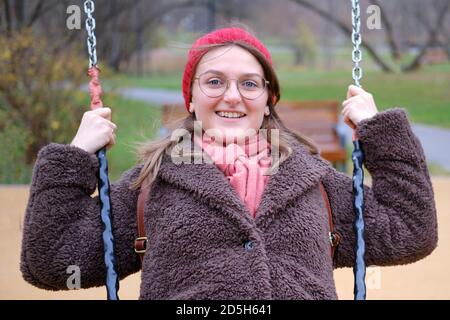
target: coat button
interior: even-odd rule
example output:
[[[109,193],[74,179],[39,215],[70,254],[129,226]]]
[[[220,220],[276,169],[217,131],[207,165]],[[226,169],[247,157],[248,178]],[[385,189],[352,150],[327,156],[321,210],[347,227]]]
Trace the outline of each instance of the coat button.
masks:
[[[244,247],[246,251],[253,251],[254,249],[254,245],[252,241],[250,240],[249,240],[244,243]]]

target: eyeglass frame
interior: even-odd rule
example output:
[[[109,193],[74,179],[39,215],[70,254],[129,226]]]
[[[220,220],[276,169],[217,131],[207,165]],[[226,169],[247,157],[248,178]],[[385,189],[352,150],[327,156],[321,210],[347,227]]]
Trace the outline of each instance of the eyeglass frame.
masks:
[[[202,86],[201,86],[199,81],[198,80],[200,90],[201,90],[203,94],[210,98],[217,98],[223,96],[230,86],[230,80],[236,80],[236,86],[238,91],[242,98],[246,99],[247,100],[255,100],[259,98],[264,92],[267,87],[270,83],[270,81],[266,80],[264,77],[260,76],[262,79],[264,84],[264,88],[258,96],[254,98],[248,98],[243,95],[240,90],[237,81],[240,79],[227,78],[226,81],[226,87],[222,94],[213,97],[208,95],[203,91]],[[203,75],[212,71],[207,71],[203,73],[195,77],[194,76],[194,81],[197,80]]]

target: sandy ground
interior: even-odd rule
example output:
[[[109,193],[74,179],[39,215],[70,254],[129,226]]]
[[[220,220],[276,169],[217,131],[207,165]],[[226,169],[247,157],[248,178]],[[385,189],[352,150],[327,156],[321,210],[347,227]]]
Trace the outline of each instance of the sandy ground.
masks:
[[[404,266],[377,268],[367,269],[367,299],[450,299],[450,236],[448,231],[450,227],[450,177],[433,177],[432,180],[435,193],[439,223],[439,246],[430,256],[416,263]],[[28,186],[0,186],[0,250],[1,254],[0,291],[0,299],[106,299],[106,291],[104,287],[81,290],[75,290],[59,292],[47,291],[35,288],[24,281],[19,270],[20,245],[21,241],[21,228],[29,191]],[[353,273],[351,269],[335,270],[336,285],[340,299],[353,299]],[[119,295],[121,299],[137,299],[139,295],[140,274],[135,274],[121,281]]]

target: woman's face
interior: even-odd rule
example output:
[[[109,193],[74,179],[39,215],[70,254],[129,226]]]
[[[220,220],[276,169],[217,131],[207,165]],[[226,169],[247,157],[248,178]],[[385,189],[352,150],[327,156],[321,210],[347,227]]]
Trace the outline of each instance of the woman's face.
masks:
[[[214,48],[204,55],[198,64],[194,78],[204,74],[202,78],[194,80],[192,86],[192,102],[197,120],[202,122],[202,130],[218,129],[226,143],[230,143],[244,134],[250,136],[249,132],[257,133],[261,126],[267,106],[268,94],[267,86],[257,98],[251,100],[243,97],[238,89],[238,85],[245,95],[251,95],[257,81],[264,78],[263,68],[256,58],[248,51],[236,45]],[[223,95],[212,98],[204,93],[207,84],[210,88],[224,82],[226,87],[226,79],[230,79]]]

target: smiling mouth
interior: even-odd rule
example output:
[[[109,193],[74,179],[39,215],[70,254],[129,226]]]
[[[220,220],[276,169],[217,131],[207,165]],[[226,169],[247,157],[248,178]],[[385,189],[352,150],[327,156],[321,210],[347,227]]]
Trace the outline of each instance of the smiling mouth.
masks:
[[[239,112],[228,112],[216,111],[218,112],[214,112],[220,117],[223,118],[227,118],[231,119],[236,118],[242,118],[246,116],[246,114]]]

